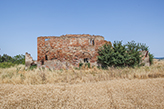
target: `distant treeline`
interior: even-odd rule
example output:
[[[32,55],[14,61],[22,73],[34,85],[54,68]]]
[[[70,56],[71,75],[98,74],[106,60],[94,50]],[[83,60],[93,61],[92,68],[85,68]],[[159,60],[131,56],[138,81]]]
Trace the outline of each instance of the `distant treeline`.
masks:
[[[154,58],[157,59],[163,60],[164,58],[164,57],[159,58],[157,57]]]
[[[5,68],[20,64],[25,64],[25,55],[21,54],[17,55],[13,57],[6,54],[1,55],[3,56],[0,55],[0,66],[1,68]]]

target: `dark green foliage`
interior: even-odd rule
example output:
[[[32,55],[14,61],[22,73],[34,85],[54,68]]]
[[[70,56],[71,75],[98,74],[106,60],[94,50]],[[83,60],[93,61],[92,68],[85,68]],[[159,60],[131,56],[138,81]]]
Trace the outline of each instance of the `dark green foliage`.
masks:
[[[138,43],[133,42],[135,41],[128,42],[128,43],[124,45],[123,46],[122,41],[114,41],[113,46],[109,44],[102,45],[104,46],[100,48],[98,52],[99,56],[98,57],[98,63],[100,63],[103,69],[104,68],[105,68],[109,66],[110,68],[110,66],[117,67],[124,67],[128,66],[129,67],[140,66],[140,62],[142,57],[141,56],[141,52],[139,51],[145,51],[143,50],[147,51],[149,47],[144,44]],[[149,53],[150,58],[150,62],[151,64],[153,60],[153,56],[150,54]]]
[[[22,55],[17,55],[13,57],[13,63],[16,64],[25,64],[25,55],[24,55],[20,54]]]
[[[148,48],[149,47],[145,45],[147,44],[143,44],[139,43],[140,49],[142,51],[149,51]]]
[[[115,53],[114,55],[114,49],[111,48],[113,47],[109,44],[104,44],[106,45],[102,45],[104,46],[100,48],[98,52],[99,56],[98,57],[98,63],[102,65],[102,68],[104,68],[108,66],[112,66],[115,62],[114,63],[115,59],[114,57]]]
[[[153,61],[154,55],[149,53],[149,57],[150,65],[154,64],[153,63]]]
[[[90,68],[90,63],[84,63],[79,63],[79,70],[83,65],[84,64],[86,65],[84,66],[88,66],[86,67]]]
[[[12,62],[13,61],[12,57],[6,54],[2,54],[4,55],[0,57],[0,62]]]
[[[98,60],[98,64],[99,62],[102,66],[102,68],[106,68],[107,66],[120,67],[124,67],[129,64],[130,64],[130,61],[128,61],[132,58],[131,57],[127,52],[126,46],[122,44],[122,41],[114,41],[113,46],[113,47],[109,44],[105,44],[100,50],[99,48],[98,54],[99,52]]]
[[[119,41],[114,41],[113,45],[114,53],[114,59],[113,57],[114,63],[114,67],[119,66],[120,67],[124,67],[125,65],[128,60],[128,54],[126,53],[126,49],[125,45],[122,45],[122,41],[117,42]]]
[[[138,43],[138,44],[133,41],[129,42],[127,42],[129,43],[125,45],[126,47],[127,52],[128,56],[128,62],[125,64],[128,66],[134,67],[135,66],[139,66],[139,64],[141,60],[142,57],[140,56],[141,54],[140,53],[141,49],[141,45],[142,45],[142,49],[145,49],[147,47],[145,46],[144,48],[144,45]]]
[[[25,55],[20,54],[22,55],[17,55],[13,57],[10,56],[6,54],[3,54],[3,56],[0,56],[0,66],[1,68],[5,68],[20,64],[25,64]]]
[[[86,65],[89,69],[90,67],[90,63],[85,63],[85,67]]]
[[[79,69],[82,67],[83,63],[79,63]]]
[[[0,64],[0,68],[8,68],[15,65],[14,63],[10,62],[1,62]]]

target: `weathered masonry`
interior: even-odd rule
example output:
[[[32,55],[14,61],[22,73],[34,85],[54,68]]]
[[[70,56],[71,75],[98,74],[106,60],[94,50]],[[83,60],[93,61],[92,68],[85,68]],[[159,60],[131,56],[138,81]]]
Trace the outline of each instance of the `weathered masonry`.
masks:
[[[49,68],[60,69],[64,68],[68,69],[72,66],[77,67],[79,66],[79,63],[89,63],[92,65],[97,65],[97,62],[96,62],[98,54],[97,52],[99,47],[106,43],[112,43],[105,40],[104,41],[104,37],[97,35],[91,35],[87,34],[77,35],[71,34],[69,35],[63,35],[59,37],[53,36],[42,36],[37,38],[37,54],[38,52],[37,61],[38,61],[37,64],[38,67],[44,67],[42,66]]]

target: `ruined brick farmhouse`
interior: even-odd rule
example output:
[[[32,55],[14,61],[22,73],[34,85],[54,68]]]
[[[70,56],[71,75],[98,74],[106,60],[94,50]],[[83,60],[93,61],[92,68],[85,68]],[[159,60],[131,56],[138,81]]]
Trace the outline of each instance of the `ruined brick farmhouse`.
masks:
[[[37,67],[44,67],[54,69],[68,69],[74,67],[79,67],[79,64],[82,63],[90,63],[91,66],[96,66],[98,65],[97,61],[98,51],[99,47],[100,47],[106,43],[112,44],[110,43],[112,42],[104,40],[104,37],[97,35],[92,35],[86,34],[78,35],[70,34],[68,35],[63,35],[59,37],[55,36],[42,36],[37,38],[37,61],[34,61],[31,56],[31,55],[26,52],[25,57],[25,64],[26,68],[30,67],[32,65],[37,65]],[[141,52],[142,60],[140,63],[141,65],[142,63],[146,66],[150,66],[149,55],[148,51],[139,51]]]
[[[68,69],[72,66],[77,67],[79,66],[79,63],[90,63],[93,67],[93,65],[97,65],[97,58],[98,54],[97,52],[99,47],[106,43],[110,43],[112,42],[105,41],[103,36],[95,35],[91,35],[87,34],[77,35],[72,34],[68,35],[63,35],[59,37],[55,36],[42,36],[37,38],[37,66],[40,67],[45,67],[49,68],[60,69],[64,68]]]

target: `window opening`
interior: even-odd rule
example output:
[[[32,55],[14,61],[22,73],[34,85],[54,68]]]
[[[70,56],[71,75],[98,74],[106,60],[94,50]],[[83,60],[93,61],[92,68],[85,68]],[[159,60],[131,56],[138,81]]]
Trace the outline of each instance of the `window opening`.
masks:
[[[92,45],[94,45],[94,38],[92,41]]]
[[[88,58],[84,58],[84,62],[87,63],[88,63]]]
[[[51,38],[47,38],[47,39],[44,40],[46,41],[51,40],[49,39]]]
[[[90,39],[90,44],[92,44],[92,39]]]
[[[48,60],[48,58],[46,54],[45,56],[45,60]]]
[[[94,39],[90,39],[90,45],[94,45]]]

